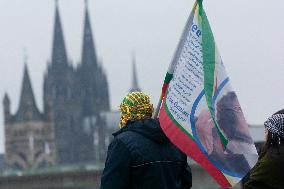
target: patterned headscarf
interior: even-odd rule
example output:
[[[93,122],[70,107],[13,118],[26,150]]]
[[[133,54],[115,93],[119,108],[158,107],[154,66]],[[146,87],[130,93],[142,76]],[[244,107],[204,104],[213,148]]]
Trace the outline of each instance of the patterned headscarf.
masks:
[[[119,127],[121,128],[125,126],[128,121],[133,120],[140,120],[150,118],[152,117],[153,109],[153,104],[150,103],[150,97],[147,95],[141,92],[131,92],[124,98],[120,106],[120,115],[121,115]]]
[[[277,135],[278,136],[282,138],[284,138],[284,114],[275,114],[273,115],[269,118],[268,119],[264,124],[265,128],[272,133]]]

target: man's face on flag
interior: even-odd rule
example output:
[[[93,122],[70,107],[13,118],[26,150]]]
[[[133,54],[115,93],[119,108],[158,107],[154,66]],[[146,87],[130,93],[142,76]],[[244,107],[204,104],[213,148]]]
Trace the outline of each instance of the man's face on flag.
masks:
[[[217,121],[220,127],[228,138],[230,139],[228,140],[238,140],[242,142],[251,143],[252,143],[252,141],[248,134],[249,133],[246,121],[243,115],[243,113],[236,95],[234,91],[230,91],[221,98],[217,103]]]

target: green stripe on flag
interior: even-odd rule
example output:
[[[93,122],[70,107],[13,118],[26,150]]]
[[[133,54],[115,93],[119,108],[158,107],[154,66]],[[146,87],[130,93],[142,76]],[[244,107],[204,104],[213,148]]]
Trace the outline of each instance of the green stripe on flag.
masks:
[[[202,42],[203,58],[204,78],[204,86],[206,97],[206,98],[210,112],[213,112],[213,105],[212,100],[214,89],[214,85],[215,61],[215,43],[212,31],[211,30],[210,26],[205,13],[203,9],[202,3],[199,3],[200,8],[199,9],[199,14],[201,18],[202,30]]]
[[[202,35],[202,44],[203,58],[204,80],[204,87],[207,104],[212,117],[219,134],[221,140],[224,146],[227,146],[228,142],[228,140],[218,125],[215,118],[215,114],[213,104],[214,89],[215,79],[215,67],[216,63],[215,50],[215,43],[212,31],[208,20],[202,4],[202,0],[198,0],[199,10],[199,15],[201,19]]]
[[[170,83],[171,79],[173,78],[173,74],[171,74],[167,72],[166,76],[164,80],[164,83]]]

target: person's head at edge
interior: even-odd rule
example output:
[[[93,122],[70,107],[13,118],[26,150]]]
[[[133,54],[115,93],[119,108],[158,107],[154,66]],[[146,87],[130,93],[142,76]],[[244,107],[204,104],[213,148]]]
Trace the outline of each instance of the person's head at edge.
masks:
[[[279,150],[280,146],[284,144],[284,109],[280,110],[275,113],[264,122],[266,139],[264,146],[261,153],[260,158],[264,156],[267,153],[268,149],[274,148]]]
[[[150,119],[152,116],[154,108],[153,109],[153,104],[151,104],[149,96],[141,92],[130,92],[129,94],[125,96],[119,108],[120,110],[120,114],[121,118],[120,119],[119,128],[120,128],[124,127],[127,123],[129,121],[133,121],[145,119]]]

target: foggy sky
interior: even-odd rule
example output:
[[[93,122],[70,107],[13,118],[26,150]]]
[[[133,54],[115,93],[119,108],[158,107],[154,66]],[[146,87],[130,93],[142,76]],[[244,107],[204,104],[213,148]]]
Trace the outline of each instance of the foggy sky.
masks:
[[[102,61],[108,77],[112,109],[116,110],[124,95],[128,92],[131,84],[131,60],[132,51],[135,51],[138,71],[138,79],[141,88],[152,97],[153,104],[157,103],[163,79],[188,16],[192,8],[194,0],[89,0],[89,8],[92,26],[98,57]],[[284,106],[283,92],[284,88],[284,28],[282,20],[284,16],[284,2],[279,0],[270,1],[258,0],[204,0],[204,4],[219,50],[228,73],[231,79],[231,83],[236,92],[248,122],[254,124],[260,124],[271,114]],[[51,51],[52,43],[55,5],[53,0],[0,0],[0,95],[1,99],[0,112],[0,152],[4,152],[3,141],[3,111],[2,100],[4,92],[8,92],[12,103],[12,114],[17,110],[23,75],[24,59],[24,48],[28,57],[27,63],[38,107],[42,110],[42,91],[43,75],[46,70],[47,61],[51,59]],[[68,57],[76,66],[80,62],[83,30],[84,0],[59,0],[59,5]]]

